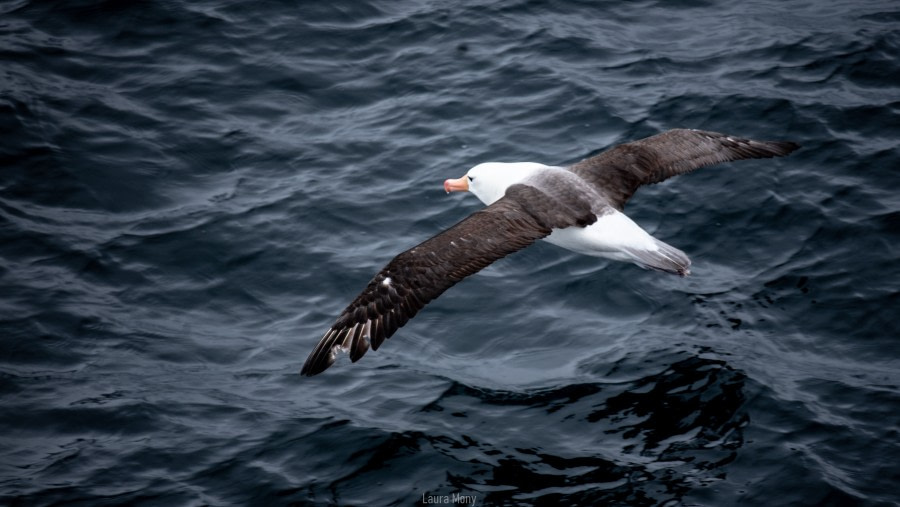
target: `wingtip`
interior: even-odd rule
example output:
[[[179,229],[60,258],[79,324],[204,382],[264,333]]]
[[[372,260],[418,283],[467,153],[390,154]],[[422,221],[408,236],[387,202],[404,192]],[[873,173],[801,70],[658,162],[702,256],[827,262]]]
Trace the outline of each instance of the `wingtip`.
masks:
[[[780,157],[781,156],[787,155],[800,148],[801,148],[801,145],[795,142],[789,141],[781,141],[777,142],[777,146],[781,149],[782,153],[780,153]]]
[[[321,361],[322,360],[316,361],[312,354],[300,371],[301,376],[311,377],[323,372],[333,364],[334,360],[333,358],[329,360]]]
[[[308,357],[300,373],[304,376],[314,376],[324,371],[334,364],[339,353],[349,353],[351,362],[355,363],[364,356],[370,347],[371,321],[365,321],[346,327],[333,327],[327,331],[316,347]]]
[[[331,366],[336,361],[336,349],[340,347],[340,343],[341,333],[331,327],[325,334],[314,349],[309,355],[300,372],[302,376],[313,376],[322,372]]]

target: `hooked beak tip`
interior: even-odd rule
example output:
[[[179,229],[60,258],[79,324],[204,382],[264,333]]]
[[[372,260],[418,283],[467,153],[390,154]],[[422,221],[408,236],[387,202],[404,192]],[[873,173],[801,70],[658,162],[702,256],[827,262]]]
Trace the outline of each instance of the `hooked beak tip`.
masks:
[[[469,191],[468,179],[464,176],[457,179],[449,179],[445,180],[444,184],[444,188],[445,192],[449,193],[455,191]]]

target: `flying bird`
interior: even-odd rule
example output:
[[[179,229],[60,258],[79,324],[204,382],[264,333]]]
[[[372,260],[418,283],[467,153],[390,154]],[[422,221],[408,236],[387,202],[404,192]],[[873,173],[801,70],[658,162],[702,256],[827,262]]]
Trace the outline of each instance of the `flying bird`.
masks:
[[[446,192],[469,191],[487,205],[446,230],[393,258],[343,311],[310,354],[300,373],[311,377],[333,365],[338,352],[349,352],[352,363],[358,360],[371,348],[376,349],[419,311],[453,285],[498,260],[541,239],[581,254],[635,263],[641,267],[686,276],[692,263],[684,252],[653,237],[623,213],[625,203],[641,185],[650,184],[706,166],[727,161],[785,156],[800,146],[792,142],[751,140],[708,131],[673,129],[648,138],[621,144],[566,168],[529,162],[511,163],[488,162],[474,166],[461,178],[444,181]]]

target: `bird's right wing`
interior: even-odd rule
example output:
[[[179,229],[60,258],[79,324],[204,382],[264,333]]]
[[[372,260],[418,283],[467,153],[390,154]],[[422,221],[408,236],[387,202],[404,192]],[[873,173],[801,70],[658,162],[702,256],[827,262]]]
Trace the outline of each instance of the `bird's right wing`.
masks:
[[[587,206],[562,206],[544,193],[530,186],[519,184],[510,187],[503,198],[466,218],[447,230],[396,256],[373,278],[362,292],[340,315],[309,356],[302,369],[301,374],[312,376],[325,370],[335,361],[337,351],[348,351],[353,362],[361,358],[370,346],[376,349],[427,304],[462,279],[479,271],[495,261],[523,248],[548,235],[553,228],[588,225],[597,219]]]
[[[621,211],[625,203],[641,185],[657,183],[676,175],[689,172],[701,167],[718,163],[744,159],[777,157],[787,155],[800,146],[792,142],[774,141],[759,141],[735,137],[715,132],[686,129],[673,129],[647,138],[619,145],[571,166],[572,171],[594,186],[596,190],[606,196],[615,207]]]

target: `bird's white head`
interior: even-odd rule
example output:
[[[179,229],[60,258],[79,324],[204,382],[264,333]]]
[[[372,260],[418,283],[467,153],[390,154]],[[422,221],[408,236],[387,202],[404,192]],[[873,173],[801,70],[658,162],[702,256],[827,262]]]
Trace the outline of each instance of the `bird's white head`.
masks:
[[[470,169],[465,176],[457,179],[449,179],[444,182],[444,188],[448,193],[454,191],[470,191],[483,202],[489,205],[503,197],[508,187],[515,184],[524,182],[537,171],[547,167],[542,164],[529,162],[508,163],[496,162],[489,162],[479,164]]]

